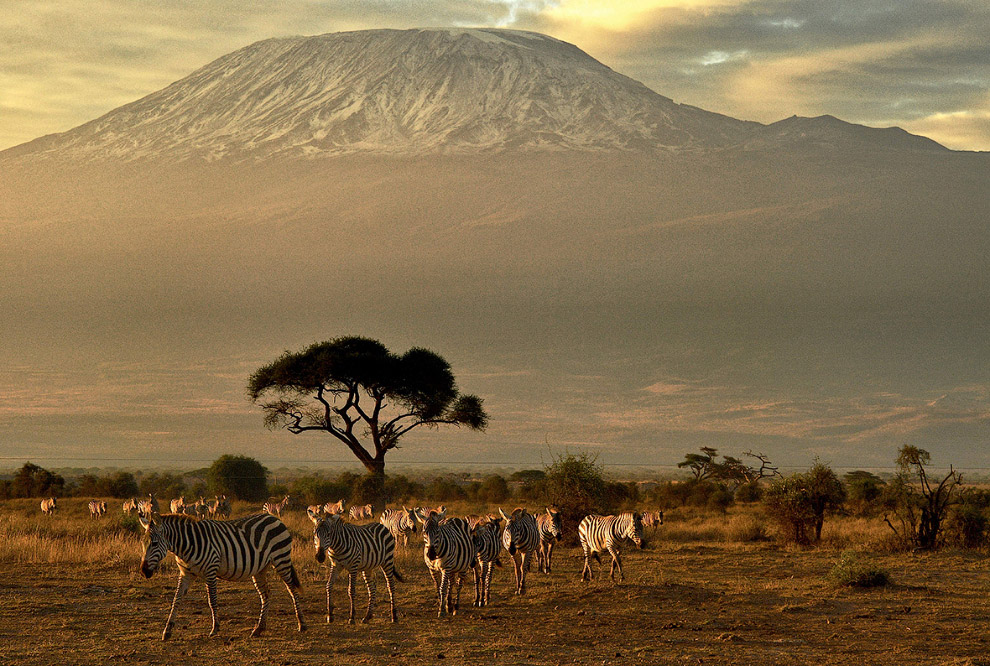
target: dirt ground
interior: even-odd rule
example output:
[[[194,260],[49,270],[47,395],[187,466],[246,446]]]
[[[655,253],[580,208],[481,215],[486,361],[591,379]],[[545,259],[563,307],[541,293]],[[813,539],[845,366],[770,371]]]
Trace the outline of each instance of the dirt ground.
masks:
[[[770,544],[668,543],[659,540],[643,551],[626,551],[626,581],[619,586],[608,581],[580,582],[580,549],[563,549],[551,576],[531,572],[526,596],[514,597],[511,566],[496,571],[491,607],[473,609],[473,583],[465,586],[459,615],[438,620],[431,582],[418,549],[410,549],[397,559],[407,582],[398,586],[400,622],[388,624],[384,602],[370,625],[346,625],[346,587],[339,582],[335,591],[336,623],[324,623],[324,570],[310,557],[296,559],[303,583],[303,606],[310,629],[297,634],[286,590],[274,586],[267,633],[257,639],[249,636],[260,606],[251,584],[220,583],[221,635],[210,639],[205,589],[198,583],[184,599],[172,639],[159,640],[176,581],[174,567],[146,581],[138,572],[138,550],[114,565],[2,563],[0,570],[0,664],[307,664],[311,663],[374,664],[478,663],[521,664],[990,664],[990,567],[978,552],[877,556],[894,584],[873,590],[837,589],[823,579],[838,558],[838,551],[787,549]],[[359,586],[359,605],[368,598]],[[380,581],[381,602],[388,599]]]

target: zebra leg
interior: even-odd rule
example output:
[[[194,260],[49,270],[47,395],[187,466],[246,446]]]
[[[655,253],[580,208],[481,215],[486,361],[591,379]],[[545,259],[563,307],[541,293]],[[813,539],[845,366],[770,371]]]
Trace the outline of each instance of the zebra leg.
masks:
[[[487,606],[490,600],[490,586],[493,574],[494,566],[493,562],[487,562],[483,568],[484,579],[483,584],[483,591],[482,606]]]
[[[518,551],[512,555],[514,567],[515,581],[516,583],[515,594],[520,594],[520,588],[522,576],[521,565],[521,557]]]
[[[440,573],[438,578],[438,572],[432,568],[430,568],[430,573],[435,585],[436,592],[438,600],[442,599],[441,594],[442,573]]]
[[[306,624],[302,615],[298,597],[294,588],[290,583],[286,582],[285,584],[292,601],[298,625],[298,631],[302,632],[306,630]]]
[[[483,569],[485,565],[478,559],[472,569],[474,577],[475,591],[475,599],[472,606],[478,607],[482,606]]]
[[[590,562],[591,552],[589,546],[582,542],[582,546],[584,553],[584,565],[582,571],[582,581],[587,580],[589,581],[593,580],[593,573]]]
[[[612,557],[612,562],[610,572],[610,576],[614,582],[615,580],[615,572],[618,571],[619,577],[619,582],[624,581],[624,576],[622,572],[621,558],[618,549],[614,547],[609,547],[608,550]]]
[[[545,562],[545,574],[551,574],[551,568],[552,552],[555,544],[551,541],[546,543]]]
[[[326,588],[327,606],[327,610],[326,621],[328,624],[333,622],[333,614],[332,591],[338,571],[338,569],[331,559],[329,575]]]
[[[258,622],[251,635],[256,637],[259,636],[266,627],[266,623],[265,619],[270,599],[268,584],[264,570],[252,578],[261,600],[261,612]]]
[[[456,574],[456,590],[454,596],[451,614],[455,615],[459,609],[459,601],[461,590],[466,573],[467,572],[460,572]]]
[[[447,605],[449,597],[450,577],[447,571],[443,570],[441,573],[439,585],[439,608],[438,617],[443,617],[447,610]]]
[[[218,604],[217,595],[217,580],[215,576],[211,576],[206,579],[208,601],[212,617],[212,628],[209,636],[216,636],[219,632]]]
[[[387,590],[389,594],[391,622],[395,623],[397,620],[397,615],[394,591],[394,578],[392,573],[383,567],[382,570],[385,576]]]
[[[173,620],[179,603],[186,593],[189,587],[192,578],[189,575],[180,573],[176,591],[173,601],[162,636],[163,641],[168,639],[171,634],[173,626]]]
[[[348,572],[348,585],[349,607],[349,613],[348,624],[355,624],[354,616],[355,618],[355,594],[356,572]]]
[[[372,619],[373,615],[374,604],[376,596],[376,582],[373,569],[370,577],[367,571],[362,572],[368,591],[369,597],[368,606],[366,614],[362,620],[362,623],[367,623]]]
[[[521,575],[518,594],[522,595],[525,594],[526,577],[530,567],[530,563],[532,554],[528,551],[522,553],[520,571],[521,569]]]

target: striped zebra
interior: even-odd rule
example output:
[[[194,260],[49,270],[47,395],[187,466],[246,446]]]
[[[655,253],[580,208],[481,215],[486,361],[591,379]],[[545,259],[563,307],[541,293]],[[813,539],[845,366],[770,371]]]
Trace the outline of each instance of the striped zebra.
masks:
[[[225,495],[221,495],[216,498],[216,505],[214,509],[214,514],[217,519],[229,519],[231,515],[232,509],[230,501],[226,497]]]
[[[373,518],[373,507],[370,503],[363,506],[352,506],[349,510],[349,515],[352,520],[364,520]]]
[[[93,500],[88,503],[88,507],[92,518],[99,518],[107,512],[107,505],[105,501]]]
[[[582,574],[582,580],[592,580],[593,576],[590,560],[592,555],[601,566],[600,553],[607,550],[612,556],[610,575],[614,582],[617,569],[620,581],[624,580],[619,548],[621,541],[626,538],[632,540],[639,548],[643,548],[643,528],[640,514],[627,512],[616,516],[588,515],[579,524],[579,537],[585,558]]]
[[[287,495],[279,502],[266,502],[263,506],[264,511],[272,515],[281,518],[281,513],[289,504],[291,498]]]
[[[323,512],[327,515],[334,515],[343,514],[345,509],[344,500],[340,499],[335,503],[326,503],[323,507]]]
[[[269,602],[269,590],[266,575],[268,567],[273,567],[285,584],[292,599],[299,631],[304,631],[305,625],[295,591],[301,585],[291,561],[292,536],[286,526],[277,518],[266,514],[258,514],[231,521],[200,520],[185,515],[169,514],[163,516],[153,515],[139,518],[146,529],[143,539],[144,551],[140,571],[149,579],[170,551],[174,554],[179,570],[178,585],[161,640],[169,639],[179,603],[187,591],[193,577],[202,578],[206,583],[212,619],[211,637],[219,631],[217,592],[217,579],[240,582],[252,579],[261,599],[261,614],[251,636],[258,636],[265,628],[265,617]]]
[[[137,511],[140,517],[142,515],[146,517],[151,515],[153,513],[159,513],[159,503],[154,493],[149,493],[148,499],[144,500],[140,500],[137,504]]]
[[[185,499],[183,495],[178,498],[170,500],[170,509],[171,513],[183,513],[183,509],[185,505]]]
[[[310,517],[314,524],[314,544],[316,548],[316,560],[321,563],[330,556],[330,569],[327,584],[327,624],[333,621],[332,589],[338,572],[342,570],[348,573],[349,617],[348,622],[354,625],[355,607],[355,583],[358,572],[362,574],[369,593],[368,609],[361,623],[367,623],[372,619],[376,594],[376,584],[374,570],[379,567],[385,576],[390,602],[390,618],[393,623],[397,621],[394,587],[394,580],[405,582],[394,566],[395,539],[384,525],[377,523],[365,525],[353,525],[345,522],[339,514],[325,517]]]
[[[385,526],[393,536],[397,544],[400,534],[402,537],[404,547],[408,547],[409,535],[417,532],[415,516],[413,511],[403,506],[402,511],[391,509],[385,509],[380,518],[379,522]]]
[[[656,511],[644,511],[642,514],[642,521],[644,528],[649,527],[653,528],[654,530],[658,527],[663,525],[663,510],[658,510]]]
[[[41,501],[40,506],[42,513],[49,516],[53,515],[57,509],[57,498],[53,497],[49,497]]]
[[[530,568],[530,563],[533,556],[538,553],[540,546],[540,534],[536,519],[523,508],[514,509],[510,516],[506,516],[500,507],[499,513],[506,522],[505,530],[502,535],[503,544],[513,560],[516,583],[516,594],[521,595],[525,593],[525,585],[526,575]]]
[[[561,517],[559,511],[556,507],[547,507],[545,513],[541,513],[536,516],[540,537],[540,544],[537,556],[538,572],[549,574],[551,573],[552,554],[555,543],[561,539],[563,531]]]
[[[122,505],[122,510],[124,514],[129,514],[138,510],[138,500],[135,498],[130,498],[132,499],[125,500]]]
[[[502,564],[499,557],[502,549],[501,534],[501,523],[502,519],[497,517],[490,519],[485,517],[470,528],[476,552],[476,561],[474,569],[475,591],[475,597],[474,606],[483,607],[489,603],[490,597],[490,587],[494,566],[501,568]]]
[[[416,518],[422,524],[424,545],[424,559],[435,584],[439,606],[438,617],[442,617],[445,613],[456,614],[459,607],[460,592],[465,574],[474,567],[477,557],[477,553],[467,521],[461,518],[446,518],[445,514],[432,511],[426,513],[417,511]],[[452,583],[456,587],[452,594],[451,588]]]

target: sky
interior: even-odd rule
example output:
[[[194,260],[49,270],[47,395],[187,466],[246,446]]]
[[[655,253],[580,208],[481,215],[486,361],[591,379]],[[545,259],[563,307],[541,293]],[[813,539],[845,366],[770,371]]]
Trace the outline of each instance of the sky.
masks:
[[[896,125],[959,150],[990,150],[990,4],[983,0],[465,0],[173,0],[164,3],[140,0],[5,0],[0,36],[0,150],[49,133],[65,131],[170,84],[220,56],[263,38],[365,29],[455,26],[516,28],[541,32],[575,44],[612,68],[675,100],[742,119],[770,122],[793,116],[833,115],[851,122],[880,127]]]

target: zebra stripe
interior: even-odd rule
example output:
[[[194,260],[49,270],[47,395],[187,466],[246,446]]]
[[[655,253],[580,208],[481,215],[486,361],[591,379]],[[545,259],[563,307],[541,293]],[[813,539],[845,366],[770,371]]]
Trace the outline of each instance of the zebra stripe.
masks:
[[[383,525],[388,529],[395,539],[397,544],[400,534],[402,538],[404,547],[408,547],[409,535],[417,532],[415,515],[412,510],[403,507],[402,511],[391,509],[385,509],[379,521]]]
[[[281,518],[281,513],[289,504],[291,498],[287,495],[279,502],[266,502],[263,506],[264,511],[272,515]]]
[[[561,539],[563,531],[561,517],[556,507],[547,507],[545,513],[541,513],[536,516],[540,537],[540,544],[538,552],[538,571],[547,574],[551,573],[552,554],[555,543]]]
[[[125,500],[122,505],[122,510],[124,514],[129,514],[138,510],[138,500],[135,498],[130,498],[132,499]]]
[[[356,574],[361,572],[368,590],[369,596],[368,609],[361,623],[367,623],[372,618],[376,594],[375,568],[380,568],[385,576],[390,602],[390,620],[395,623],[397,617],[394,590],[394,580],[404,581],[394,567],[395,539],[386,527],[379,523],[364,525],[353,525],[344,522],[339,514],[322,518],[310,516],[315,525],[314,544],[316,548],[316,560],[321,563],[330,555],[330,569],[327,584],[327,623],[333,622],[332,589],[338,572],[342,570],[348,573],[348,591],[350,606],[348,623],[354,624],[355,605],[354,600]]]
[[[627,512],[616,516],[588,515],[579,524],[579,538],[585,557],[584,567],[582,571],[582,580],[592,580],[593,574],[589,558],[593,555],[601,566],[600,553],[607,550],[612,556],[610,575],[614,582],[617,569],[620,581],[624,580],[620,555],[619,545],[624,538],[631,539],[639,548],[643,547],[643,528],[640,514]]]
[[[328,515],[332,515],[343,514],[344,510],[344,500],[340,499],[335,503],[326,503],[323,507],[323,512]]]
[[[474,567],[477,557],[477,553],[467,521],[461,518],[446,518],[445,514],[431,511],[427,514],[416,512],[417,520],[423,525],[424,559],[435,584],[439,606],[438,616],[442,617],[445,613],[456,614],[459,607],[460,592],[465,574]],[[451,583],[455,585],[455,592],[451,595]]]
[[[373,507],[370,503],[363,506],[354,506],[349,508],[349,515],[352,520],[358,520],[371,519],[373,516]]]
[[[494,566],[502,567],[499,557],[502,549],[501,534],[501,518],[488,519],[486,518],[476,523],[471,529],[476,552],[476,563],[474,569],[475,590],[476,594],[474,604],[477,608],[488,605],[490,598],[490,587]]]
[[[529,570],[532,557],[538,552],[540,545],[540,535],[536,519],[523,508],[514,509],[510,516],[506,516],[500,507],[499,513],[506,521],[506,526],[502,536],[503,544],[513,560],[516,583],[516,594],[521,595],[525,593],[525,587],[526,575]]]
[[[88,503],[88,507],[92,518],[98,518],[105,514],[107,510],[107,506],[105,501],[93,500]]]
[[[252,579],[261,599],[261,614],[252,635],[257,636],[265,627],[265,616],[269,604],[268,585],[265,574],[268,567],[273,567],[284,582],[292,598],[299,630],[304,630],[305,626],[294,590],[301,586],[290,557],[293,538],[281,520],[267,514],[259,514],[231,521],[199,520],[185,515],[167,514],[163,516],[153,515],[140,519],[146,530],[141,571],[147,579],[153,575],[168,552],[174,553],[180,573],[176,592],[162,637],[163,641],[169,638],[178,605],[185,594],[193,577],[202,578],[206,583],[212,618],[211,636],[218,632],[217,579],[241,582]]]

